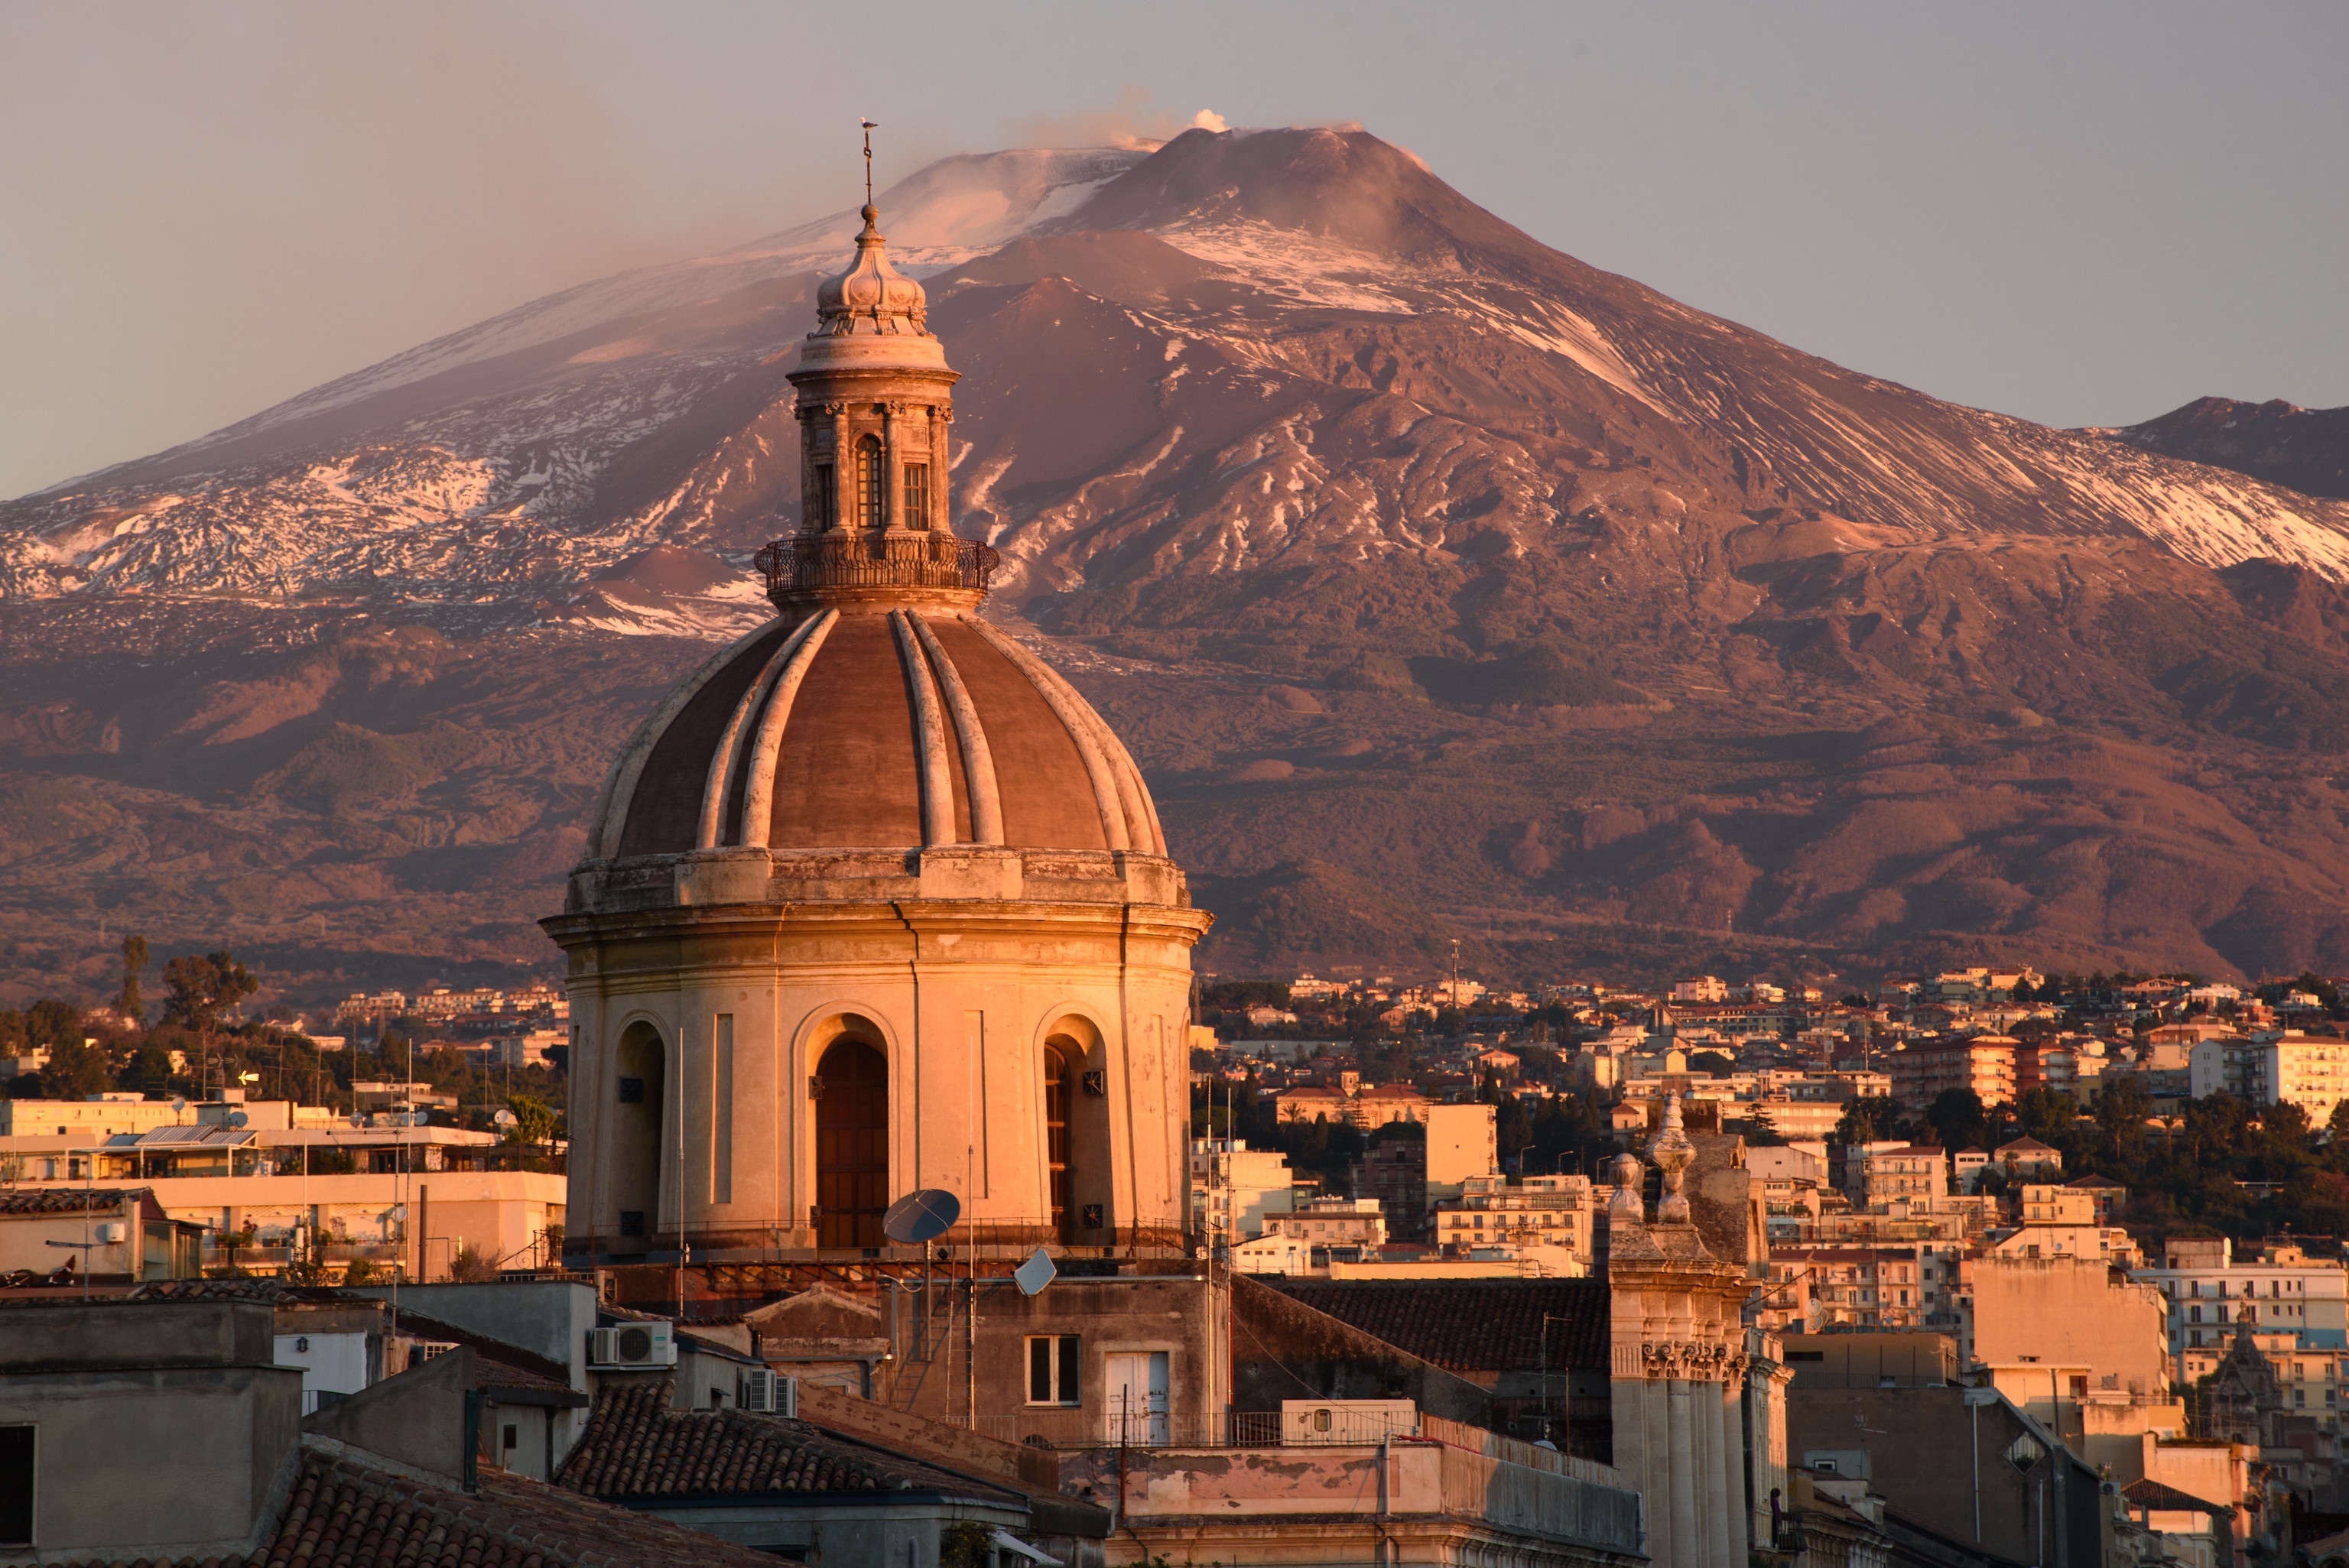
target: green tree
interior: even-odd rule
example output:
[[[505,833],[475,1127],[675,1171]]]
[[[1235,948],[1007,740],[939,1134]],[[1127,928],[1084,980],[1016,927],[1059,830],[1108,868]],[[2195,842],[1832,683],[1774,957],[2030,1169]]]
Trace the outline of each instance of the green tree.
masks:
[[[1531,1118],[1521,1097],[1511,1097],[1503,1102],[1497,1114],[1495,1134],[1498,1151],[1506,1161],[1519,1161],[1518,1175],[1526,1174],[1521,1159],[1528,1150],[1538,1146]]]
[[[1770,1147],[1784,1146],[1788,1141],[1778,1130],[1766,1111],[1757,1106],[1746,1121],[1744,1136],[1748,1144],[1754,1147]]]
[[[115,1005],[116,1010],[134,1026],[142,1026],[145,1021],[145,1005],[141,992],[142,976],[150,965],[149,946],[142,934],[127,934],[123,939],[121,948],[124,973],[121,989]]]
[[[69,1043],[78,1045],[84,1038],[85,1031],[78,1011],[69,1004],[56,999],[44,999],[36,1002],[25,1014],[24,1024],[27,1042],[36,1048],[52,1047]]]
[[[1733,1059],[1724,1053],[1712,1050],[1697,1051],[1688,1057],[1686,1066],[1692,1074],[1701,1073],[1713,1078],[1729,1077],[1736,1071]]]
[[[1951,1151],[1982,1145],[1986,1135],[1987,1119],[1983,1104],[1974,1090],[1952,1088],[1938,1094],[1923,1113],[1924,1120],[1932,1128],[1943,1147]]]
[[[2058,1140],[2070,1131],[2078,1115],[2077,1102],[2066,1092],[2035,1088],[2020,1096],[2013,1108],[2016,1119],[2027,1135],[2060,1148]]]
[[[2336,1142],[2349,1142],[2349,1139],[2344,1139],[2344,1134],[2349,1134],[2349,1097],[2336,1102],[2327,1120],[2327,1128]]]
[[[2134,1074],[2113,1074],[2106,1076],[2094,1109],[2099,1128],[2108,1135],[2117,1138],[2125,1132],[2141,1132],[2144,1122],[2154,1112],[2151,1096]]]
[[[506,1134],[506,1141],[541,1145],[553,1142],[558,1135],[560,1114],[543,1100],[530,1095],[515,1095],[508,1100],[508,1108],[514,1115],[517,1123]]]
[[[450,1277],[458,1283],[482,1283],[494,1280],[498,1274],[497,1262],[468,1243],[459,1247],[450,1261]]]
[[[995,1558],[992,1532],[988,1526],[971,1521],[962,1521],[946,1526],[940,1531],[938,1558],[940,1568],[983,1568]]]
[[[51,1047],[49,1059],[39,1074],[42,1092],[45,1098],[77,1100],[98,1094],[112,1087],[113,1076],[110,1063],[102,1048],[87,1045],[78,1038],[60,1042]]]
[[[164,973],[168,993],[163,1021],[206,1031],[217,1026],[221,1015],[257,991],[259,984],[250,971],[225,950],[204,955],[188,954],[169,961]]]
[[[1893,1137],[1898,1124],[1898,1109],[1888,1099],[1860,1096],[1848,1100],[1830,1136],[1830,1142],[1846,1145],[1880,1141]]]
[[[2312,1124],[2304,1108],[2292,1101],[2282,1101],[2262,1108],[2261,1119],[2263,1131],[2271,1139],[2293,1147],[2303,1147],[2311,1135]]]

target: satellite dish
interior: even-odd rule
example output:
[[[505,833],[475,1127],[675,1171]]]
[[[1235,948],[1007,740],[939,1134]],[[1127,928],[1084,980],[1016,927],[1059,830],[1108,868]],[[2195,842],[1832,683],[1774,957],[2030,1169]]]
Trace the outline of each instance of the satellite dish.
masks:
[[[891,1204],[884,1215],[883,1230],[889,1240],[903,1244],[926,1243],[949,1230],[960,1217],[960,1202],[952,1192],[938,1189],[922,1189],[905,1195]]]
[[[1023,1295],[1032,1296],[1038,1295],[1056,1278],[1057,1268],[1048,1252],[1040,1247],[1014,1272],[1013,1278]]]
[[[502,1108],[494,1113],[492,1119],[494,1125],[503,1128],[512,1128],[518,1124],[518,1119],[511,1109]]]
[[[233,1128],[241,1128],[248,1125],[249,1118],[247,1113],[242,1110],[230,1112],[226,1123]]]
[[[183,1097],[175,1097],[171,1102],[175,1116],[184,1112],[188,1103]]]

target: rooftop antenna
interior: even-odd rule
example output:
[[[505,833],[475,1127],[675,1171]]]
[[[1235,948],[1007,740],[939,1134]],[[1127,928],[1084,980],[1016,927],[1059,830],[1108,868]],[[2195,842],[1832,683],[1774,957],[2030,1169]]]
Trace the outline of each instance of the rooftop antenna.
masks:
[[[873,198],[871,130],[878,128],[878,123],[860,117],[860,122],[864,134],[863,154],[865,167],[866,207],[871,208],[874,204]]]

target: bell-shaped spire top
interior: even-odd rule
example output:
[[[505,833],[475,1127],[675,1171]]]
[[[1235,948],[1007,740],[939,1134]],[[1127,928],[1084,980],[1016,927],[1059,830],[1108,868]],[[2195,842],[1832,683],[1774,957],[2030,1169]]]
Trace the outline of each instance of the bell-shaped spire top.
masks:
[[[819,323],[812,337],[865,335],[927,337],[926,293],[919,284],[899,273],[887,257],[885,239],[877,227],[878,209],[869,202],[860,211],[864,224],[856,239],[857,255],[846,272],[823,279],[817,291]]]

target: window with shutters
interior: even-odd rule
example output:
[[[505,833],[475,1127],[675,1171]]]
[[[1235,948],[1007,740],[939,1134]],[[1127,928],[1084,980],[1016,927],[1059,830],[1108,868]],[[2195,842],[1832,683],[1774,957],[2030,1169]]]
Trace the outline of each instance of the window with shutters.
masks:
[[[807,517],[804,531],[821,531],[834,527],[836,521],[834,475],[833,466],[828,463],[812,465],[807,503]]]
[[[858,441],[855,451],[858,498],[858,520],[861,526],[871,528],[883,527],[885,521],[885,459],[879,438],[868,434]]]
[[[1079,1336],[1029,1336],[1026,1340],[1029,1367],[1029,1405],[1077,1406],[1081,1401],[1081,1341]]]
[[[904,505],[903,526],[912,529],[927,529],[929,523],[928,466],[923,463],[906,463],[904,468]]]

